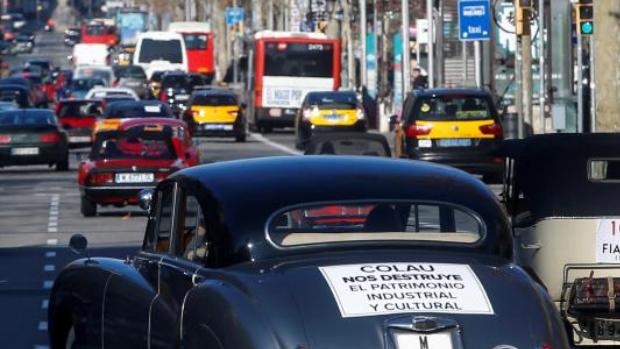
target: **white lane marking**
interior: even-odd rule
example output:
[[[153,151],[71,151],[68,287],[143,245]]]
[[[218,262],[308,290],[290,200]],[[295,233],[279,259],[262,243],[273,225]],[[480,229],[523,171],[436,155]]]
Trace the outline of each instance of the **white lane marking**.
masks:
[[[52,258],[56,257],[56,252],[54,251],[49,251],[45,252],[45,257],[48,258]]]
[[[58,239],[47,239],[46,244],[49,245],[57,245],[58,243]]]
[[[49,280],[45,280],[43,283],[43,288],[46,289],[51,289],[53,285],[53,281]]]
[[[45,272],[51,272],[55,271],[55,265],[49,264],[44,265],[44,268],[43,268]]]
[[[49,305],[49,301],[50,300],[46,299],[42,301],[41,308],[44,309],[48,309]]]
[[[53,194],[51,197],[50,204],[48,224],[48,233],[54,233],[58,232],[58,220],[60,200],[60,194]]]
[[[293,155],[300,155],[304,154],[302,152],[289,147],[284,145],[270,140],[260,134],[251,133],[250,136],[254,139],[264,144],[281,151],[288,154]]]
[[[40,321],[38,325],[38,330],[41,331],[47,331],[48,327],[48,325],[47,321]]]

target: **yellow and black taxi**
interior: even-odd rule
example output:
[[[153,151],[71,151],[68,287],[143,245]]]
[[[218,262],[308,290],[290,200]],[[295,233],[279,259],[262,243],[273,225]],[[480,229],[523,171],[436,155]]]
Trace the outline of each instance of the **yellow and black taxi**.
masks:
[[[416,90],[407,97],[404,104],[401,120],[396,127],[395,154],[400,157],[437,162],[456,167],[474,173],[482,175],[485,181],[499,181],[503,172],[503,159],[493,155],[493,152],[503,139],[503,130],[491,95],[482,89],[439,89]]]
[[[296,147],[303,150],[313,134],[324,132],[341,132],[354,131],[365,132],[367,129],[367,119],[362,105],[354,91],[320,91],[308,93],[303,101],[299,112],[295,120]]]
[[[192,93],[187,111],[184,114],[184,119],[189,126],[193,135],[204,136],[233,136],[237,142],[245,142],[247,133],[246,120],[245,116],[243,112],[244,104],[239,102],[238,98],[232,91],[224,89],[198,89]]]

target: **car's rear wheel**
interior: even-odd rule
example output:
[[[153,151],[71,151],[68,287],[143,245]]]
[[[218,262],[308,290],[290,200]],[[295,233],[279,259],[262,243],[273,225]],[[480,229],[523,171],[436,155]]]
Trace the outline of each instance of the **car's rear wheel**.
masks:
[[[81,196],[81,204],[80,206],[82,215],[86,217],[92,217],[96,215],[97,213],[97,204],[84,196]]]
[[[57,171],[68,171],[69,169],[69,161],[68,156],[56,163],[55,167]]]

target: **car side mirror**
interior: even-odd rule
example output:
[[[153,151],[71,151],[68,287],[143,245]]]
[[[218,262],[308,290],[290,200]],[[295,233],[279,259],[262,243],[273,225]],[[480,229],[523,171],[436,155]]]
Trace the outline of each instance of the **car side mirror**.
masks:
[[[146,211],[150,211],[152,201],[154,190],[152,189],[142,189],[138,194],[138,198],[139,206],[142,210]]]
[[[88,242],[86,238],[86,237],[81,234],[75,234],[71,236],[69,243],[69,248],[75,253],[79,255],[82,255],[86,253]]]
[[[241,103],[240,105],[242,109],[246,109],[247,108],[247,104],[245,103]]]

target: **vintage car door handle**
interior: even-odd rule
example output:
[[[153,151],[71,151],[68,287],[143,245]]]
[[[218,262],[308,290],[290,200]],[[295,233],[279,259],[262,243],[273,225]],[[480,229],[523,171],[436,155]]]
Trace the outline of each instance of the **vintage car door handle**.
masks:
[[[529,244],[525,243],[521,243],[521,245],[520,245],[522,249],[534,250],[538,250],[541,249],[542,245],[538,242]]]

